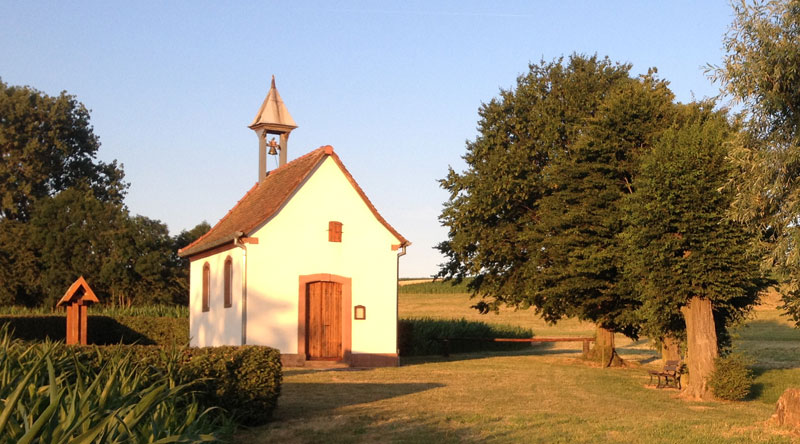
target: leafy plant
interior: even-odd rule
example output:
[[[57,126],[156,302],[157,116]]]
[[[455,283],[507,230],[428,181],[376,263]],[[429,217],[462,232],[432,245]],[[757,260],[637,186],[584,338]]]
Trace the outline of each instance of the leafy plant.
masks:
[[[6,442],[90,443],[145,442],[189,442],[216,441],[232,429],[232,424],[225,416],[214,413],[219,409],[202,409],[192,390],[193,383],[180,383],[177,372],[163,371],[174,367],[179,355],[163,353],[160,367],[149,366],[136,359],[131,351],[119,348],[107,354],[97,348],[68,347],[62,344],[48,341],[31,345],[11,339],[5,327],[0,334],[0,399],[4,400],[0,414],[0,434]]]

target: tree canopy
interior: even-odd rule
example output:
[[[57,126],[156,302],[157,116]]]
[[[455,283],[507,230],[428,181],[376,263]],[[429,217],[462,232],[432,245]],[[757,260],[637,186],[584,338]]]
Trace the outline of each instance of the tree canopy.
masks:
[[[726,35],[724,42],[727,53],[721,67],[711,67],[713,78],[721,82],[724,92],[742,105],[745,131],[737,137],[731,156],[740,173],[732,178],[731,185],[737,192],[732,211],[734,217],[761,229],[762,246],[768,254],[766,264],[793,281],[795,293],[784,296],[785,307],[800,324],[800,296],[797,292],[800,268],[800,183],[796,180],[800,175],[800,28],[800,1],[754,0],[734,4],[735,18]]]
[[[713,370],[714,360],[718,352],[717,339],[727,342],[727,326],[744,319],[758,299],[758,293],[768,283],[760,271],[760,257],[752,247],[753,230],[727,217],[734,192],[725,186],[733,172],[727,157],[730,139],[735,133],[724,111],[712,111],[713,103],[684,105],[672,128],[665,131],[651,151],[643,156],[640,173],[634,181],[636,191],[627,198],[627,227],[624,233],[627,254],[626,271],[635,288],[632,294],[641,301],[639,312],[645,333],[652,338],[687,338],[691,379],[687,391],[692,398],[704,399],[711,396],[704,382]]]
[[[0,80],[0,174],[0,218],[28,220],[35,200],[54,195],[68,188],[83,185],[90,187],[100,200],[121,203],[127,186],[123,181],[123,171],[115,162],[105,163],[97,160],[96,156],[100,143],[89,122],[89,111],[73,96],[63,92],[58,97],[52,97],[29,87],[9,86]]]
[[[449,230],[449,238],[437,247],[448,259],[438,275],[448,278],[474,277],[469,288],[483,299],[475,305],[484,312],[506,305],[518,308],[533,308],[551,323],[568,316],[596,322],[600,327],[636,336],[636,325],[631,315],[637,303],[624,288],[621,270],[622,252],[616,238],[623,229],[620,204],[624,195],[630,192],[639,154],[648,148],[669,121],[673,96],[665,82],[657,79],[654,71],[638,78],[631,77],[629,65],[614,63],[607,59],[577,55],[529,66],[529,72],[518,78],[515,91],[501,91],[500,97],[480,107],[479,136],[467,145],[467,169],[459,174],[451,169],[441,185],[451,193],[439,219]]]
[[[0,304],[53,305],[77,277],[84,275],[103,301],[124,305],[143,303],[186,303],[188,295],[188,265],[177,254],[177,250],[197,238],[210,228],[205,222],[172,238],[165,224],[147,217],[131,215],[122,201],[127,184],[122,182],[123,172],[116,162],[106,163],[95,160],[100,144],[89,122],[89,112],[75,97],[63,92],[57,97],[51,97],[32,88],[9,86],[0,82],[0,221]]]

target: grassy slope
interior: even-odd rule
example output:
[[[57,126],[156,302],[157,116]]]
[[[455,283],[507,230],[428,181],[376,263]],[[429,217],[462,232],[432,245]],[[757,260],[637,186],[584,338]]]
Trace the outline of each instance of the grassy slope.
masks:
[[[765,423],[784,387],[800,382],[800,333],[780,317],[771,298],[749,325],[738,331],[737,347],[758,359],[756,386],[751,401],[736,403],[688,403],[675,398],[676,391],[647,388],[648,376],[643,368],[601,369],[590,366],[577,358],[579,345],[565,344],[554,347],[535,347],[523,352],[455,355],[449,359],[435,357],[408,359],[401,368],[362,370],[316,371],[288,368],[274,424],[240,433],[239,440],[251,444],[274,442],[548,442],[712,443],[719,442],[792,442],[792,436]],[[468,308],[470,302],[465,295],[401,295],[400,316],[425,316],[473,319],[532,328],[537,336],[592,335],[593,325],[571,321],[550,327],[527,311],[481,316]],[[623,356],[654,366],[659,364],[645,342],[633,343],[618,338]]]

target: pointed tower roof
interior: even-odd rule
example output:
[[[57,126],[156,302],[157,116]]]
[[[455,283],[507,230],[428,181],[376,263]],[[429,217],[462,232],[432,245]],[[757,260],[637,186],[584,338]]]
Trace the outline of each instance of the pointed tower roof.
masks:
[[[270,89],[254,120],[249,126],[250,129],[257,130],[263,129],[272,130],[276,130],[282,132],[288,132],[298,127],[289,113],[276,88],[274,75],[273,74]]]

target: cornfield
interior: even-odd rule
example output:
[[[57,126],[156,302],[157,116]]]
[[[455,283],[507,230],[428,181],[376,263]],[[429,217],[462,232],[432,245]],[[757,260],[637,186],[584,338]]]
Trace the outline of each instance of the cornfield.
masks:
[[[31,345],[11,338],[4,327],[0,332],[0,398],[3,402],[0,412],[0,443],[119,443],[123,442],[160,443],[216,441],[220,438],[216,431],[229,430],[232,426],[225,417],[210,409],[200,411],[189,384],[179,384],[176,373],[179,351],[165,352],[162,357],[164,364],[160,370],[136,361],[129,352],[116,353],[104,362],[98,362],[100,353],[92,349],[68,347],[61,343],[48,341]]]
[[[112,317],[129,316],[188,318],[189,316],[188,307],[179,305],[149,305],[125,307],[121,307],[105,305],[94,305],[89,309],[89,313],[93,315],[100,315]],[[44,315],[65,314],[64,309],[45,307],[0,306],[0,315]]]

